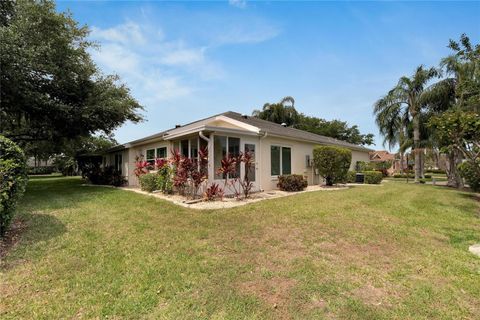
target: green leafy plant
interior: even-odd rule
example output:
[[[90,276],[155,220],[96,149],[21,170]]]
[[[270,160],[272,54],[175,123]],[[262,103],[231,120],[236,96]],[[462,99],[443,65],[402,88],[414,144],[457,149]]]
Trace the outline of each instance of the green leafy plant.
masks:
[[[364,173],[364,183],[369,184],[380,184],[383,178],[383,176],[381,172],[377,171],[367,171],[365,172]]]
[[[157,177],[158,177],[156,173],[147,173],[139,176],[139,181],[141,189],[141,190],[149,192],[153,192],[153,191],[157,190]]]
[[[478,192],[480,191],[480,160],[477,160],[475,163],[470,161],[462,162],[464,163],[460,164],[458,168],[461,176],[465,179],[467,183],[473,191]]]
[[[349,183],[355,183],[356,181],[356,176],[357,172],[355,171],[348,171],[347,173],[346,182]]]
[[[318,146],[313,149],[314,164],[320,175],[325,178],[327,186],[331,186],[334,184],[345,181],[347,176],[347,173],[349,169],[352,157],[352,153],[349,149],[335,146]]]
[[[13,218],[17,203],[23,194],[28,180],[26,160],[24,153],[14,142],[0,135],[0,236],[4,236]]]
[[[292,174],[288,175],[283,175],[278,177],[279,181],[278,180],[277,186],[280,190],[287,191],[302,191],[306,188],[308,184],[307,182],[302,175],[296,174]]]
[[[156,189],[161,191],[166,194],[169,194],[173,192],[173,176],[174,172],[172,167],[167,163],[169,162],[164,162],[161,166],[157,166],[158,170],[157,172],[156,185]]]

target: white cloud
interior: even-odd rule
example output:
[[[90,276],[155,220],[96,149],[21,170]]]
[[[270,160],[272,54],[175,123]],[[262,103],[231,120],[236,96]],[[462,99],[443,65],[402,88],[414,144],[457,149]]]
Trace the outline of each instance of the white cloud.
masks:
[[[222,65],[210,58],[209,54],[221,46],[232,44],[245,44],[258,43],[274,37],[280,32],[262,20],[251,19],[248,24],[232,21],[222,24],[223,19],[208,27],[208,37],[203,39],[203,44],[192,45],[185,38],[169,39],[168,34],[162,29],[146,22],[138,23],[131,21],[108,28],[92,27],[91,38],[100,44],[100,49],[92,52],[92,57],[105,73],[116,73],[131,89],[133,94],[143,106],[154,107],[164,101],[188,96],[200,88],[208,86],[205,82],[224,78],[225,74]],[[202,43],[202,37],[194,37],[191,41]],[[220,29],[216,28],[218,24],[222,25]]]
[[[245,8],[247,3],[246,2],[248,1],[244,0],[229,0],[229,4],[235,7],[241,8],[241,9]]]

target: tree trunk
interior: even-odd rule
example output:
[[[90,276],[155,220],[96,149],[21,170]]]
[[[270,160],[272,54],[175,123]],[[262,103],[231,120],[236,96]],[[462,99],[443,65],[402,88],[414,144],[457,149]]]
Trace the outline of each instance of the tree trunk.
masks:
[[[455,151],[450,151],[447,155],[446,174],[447,172],[447,186],[457,188],[462,188],[463,186],[463,181],[459,174],[457,167],[460,162],[461,164],[461,158],[460,158],[457,150],[453,150]]]
[[[419,184],[419,180],[421,175],[422,170],[421,169],[421,157],[419,148],[420,136],[420,127],[419,118],[418,114],[412,114],[413,119],[414,141],[414,151],[413,149],[415,164],[415,178],[414,182]]]

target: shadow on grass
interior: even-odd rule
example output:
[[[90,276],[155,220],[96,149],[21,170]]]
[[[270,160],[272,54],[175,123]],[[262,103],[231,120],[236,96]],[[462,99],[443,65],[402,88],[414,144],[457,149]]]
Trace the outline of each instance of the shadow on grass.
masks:
[[[0,270],[5,269],[9,269],[17,264],[15,263],[22,259],[23,253],[34,247],[37,243],[47,241],[62,235],[67,231],[66,225],[53,215],[30,213],[23,213],[21,216],[16,218],[7,232],[4,238],[0,240]],[[13,256],[8,255],[16,249],[17,245],[20,245],[17,253]]]
[[[64,177],[60,174],[51,174],[47,175],[30,175],[28,176],[29,180],[34,180],[47,179],[58,178],[62,178]]]

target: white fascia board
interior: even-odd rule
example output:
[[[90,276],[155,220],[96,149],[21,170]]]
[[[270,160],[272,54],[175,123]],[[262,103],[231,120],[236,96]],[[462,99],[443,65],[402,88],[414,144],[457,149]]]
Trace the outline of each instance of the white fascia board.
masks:
[[[222,115],[220,116],[215,117],[215,120],[218,120],[226,122],[244,129],[248,131],[254,132],[258,134],[259,132],[260,134],[260,130],[259,128],[252,125],[247,124],[243,122],[231,118]]]

